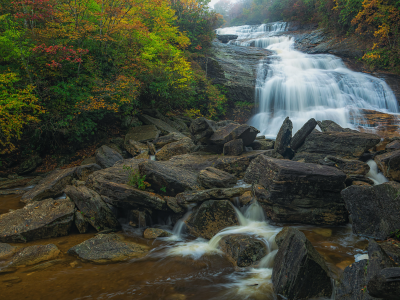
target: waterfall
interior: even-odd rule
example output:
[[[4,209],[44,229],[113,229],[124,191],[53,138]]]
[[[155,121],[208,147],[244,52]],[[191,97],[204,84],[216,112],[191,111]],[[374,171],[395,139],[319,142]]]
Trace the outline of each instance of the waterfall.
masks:
[[[380,171],[379,173],[378,167],[375,161],[374,160],[370,160],[366,163],[369,165],[370,169],[370,171],[365,175],[372,180],[373,180],[375,185],[384,183],[389,181]]]

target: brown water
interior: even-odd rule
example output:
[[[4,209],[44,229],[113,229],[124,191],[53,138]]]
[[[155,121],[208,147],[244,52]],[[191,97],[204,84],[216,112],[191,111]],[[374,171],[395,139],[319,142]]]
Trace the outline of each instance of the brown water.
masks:
[[[0,195],[0,215],[6,213],[8,213],[10,209],[11,209],[15,210],[24,207],[24,204],[20,202],[21,195],[18,195],[12,194],[10,195]]]
[[[55,244],[63,252],[60,256],[63,262],[43,270],[32,272],[26,272],[31,267],[21,268],[17,272],[0,275],[0,300],[27,299],[127,299],[154,300],[158,299],[175,300],[191,299],[195,300],[214,299],[256,299],[273,299],[270,282],[270,269],[260,269],[236,270],[224,256],[216,254],[206,254],[198,259],[179,256],[167,256],[166,251],[176,246],[176,242],[161,240],[146,240],[140,236],[140,230],[124,232],[127,239],[148,246],[150,250],[146,256],[140,259],[134,259],[115,264],[99,265],[83,262],[78,259],[67,254],[67,250],[73,246],[93,237],[96,233],[82,234],[74,234],[64,237],[36,241],[24,244],[12,244],[21,247],[38,244]],[[320,228],[309,226],[299,226],[319,252],[321,253],[336,276],[348,265],[354,262],[354,255],[362,252],[367,242],[352,236],[350,227]],[[19,200],[20,196],[0,196],[0,206],[4,210],[20,208]],[[8,204],[7,209],[3,208],[4,203]]]

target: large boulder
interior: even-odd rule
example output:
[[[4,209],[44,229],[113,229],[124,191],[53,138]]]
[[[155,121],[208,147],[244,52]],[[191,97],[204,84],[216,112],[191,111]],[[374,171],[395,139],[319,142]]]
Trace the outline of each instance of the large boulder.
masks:
[[[391,180],[393,180],[400,181],[400,150],[398,150],[378,155],[374,158],[374,159],[378,166],[378,167],[382,172],[384,176]]]
[[[146,176],[146,181],[150,183],[152,188],[155,190],[160,190],[165,187],[168,196],[174,196],[179,193],[189,190],[196,190],[201,189],[201,185],[198,183],[197,179],[198,175],[194,172],[178,167],[173,166],[167,162],[162,162],[149,161],[140,163],[139,168],[141,174]]]
[[[317,121],[313,118],[310,119],[310,120],[306,122],[300,130],[298,130],[291,140],[290,144],[290,148],[295,151],[302,145],[307,137],[315,128],[317,124]]]
[[[96,162],[100,167],[104,168],[108,168],[113,166],[117,161],[122,160],[124,159],[121,154],[120,154],[115,150],[105,145],[102,146],[96,150],[95,156],[96,158]]]
[[[83,214],[83,212],[77,211],[76,210],[75,215],[74,222],[77,229],[78,229],[79,233],[87,233],[89,229],[89,225],[90,225],[88,221]]]
[[[225,253],[227,257],[235,266],[242,267],[247,267],[255,264],[261,260],[267,253],[267,248],[265,244],[262,240],[252,236],[246,235],[229,235],[222,238],[219,243],[219,248]]]
[[[320,128],[322,131],[323,132],[358,132],[358,131],[347,128],[343,128],[339,125],[333,121],[329,120],[324,120],[322,121],[318,121],[317,123]]]
[[[275,141],[271,140],[261,139],[257,139],[249,146],[254,150],[269,150],[274,149],[274,147]]]
[[[119,223],[112,212],[107,205],[101,198],[99,194],[92,190],[84,186],[66,186],[65,192],[70,199],[74,202],[87,221],[98,231],[101,231],[107,229],[112,229],[116,230],[120,227]]]
[[[200,117],[194,120],[193,120],[191,124],[189,129],[192,136],[194,140],[203,143],[207,143],[209,142],[209,138],[213,135],[216,129],[216,123],[203,117]]]
[[[154,146],[159,149],[168,144],[179,141],[180,140],[186,138],[186,136],[180,133],[174,132],[164,136],[159,137],[153,141]]]
[[[31,203],[20,209],[4,214],[0,215],[0,242],[26,242],[39,239],[50,238],[68,235],[74,220],[75,205],[69,198],[56,200],[49,199],[38,202]]]
[[[379,239],[385,239],[394,231],[398,230],[400,227],[400,198],[399,194],[400,188],[400,183],[394,182],[387,182],[382,184],[369,187],[363,186],[351,186],[343,190],[341,194],[345,202],[353,222],[353,232],[356,234],[372,237]]]
[[[338,168],[346,174],[351,175],[365,175],[369,172],[370,168],[368,164],[359,160],[350,160],[329,155],[324,158],[324,159],[319,161],[320,164],[324,165]]]
[[[180,141],[170,143],[162,147],[156,154],[156,159],[160,161],[165,161],[170,159],[171,157],[184,154],[190,153],[194,150],[195,146],[193,142],[190,138],[185,137],[185,138],[178,140]]]
[[[330,297],[332,293],[332,289],[331,280],[329,276],[329,271],[322,256],[318,253],[303,233],[296,229],[289,227],[285,227],[276,237],[276,242],[279,248],[274,261],[272,276],[272,281],[275,293],[284,296],[287,300],[302,299],[307,299],[321,297]]]
[[[223,154],[227,156],[238,156],[243,153],[244,147],[243,140],[241,139],[235,139],[224,144],[223,150]]]
[[[141,114],[143,115],[139,115],[138,117],[140,121],[147,125],[152,125],[156,126],[158,130],[160,130],[163,135],[168,134],[174,132],[179,132],[179,130],[173,126],[170,126],[173,124],[169,124],[163,120],[156,118],[150,116],[145,114]]]
[[[367,287],[368,293],[372,296],[376,298],[382,298],[390,300],[395,300],[399,299],[400,293],[400,267],[395,267],[391,268],[386,268],[382,270],[369,281]]]
[[[223,43],[228,43],[230,40],[234,40],[238,38],[238,35],[228,34],[221,34],[223,35],[218,34],[217,37],[218,40]]]
[[[19,250],[12,258],[7,266],[7,267],[11,268],[23,266],[28,266],[36,264],[47,260],[51,260],[56,258],[60,254],[60,250],[53,244],[48,244],[46,245],[36,245],[25,247]]]
[[[30,190],[21,197],[21,202],[28,203],[33,201],[37,201],[52,197],[56,197],[62,195],[64,188],[68,185],[70,185],[75,176],[76,167],[66,169],[56,170],[52,172],[40,181],[34,188]]]
[[[240,125],[236,123],[231,123],[227,125],[216,130],[209,140],[212,144],[223,145],[231,141],[236,139],[240,139],[243,141],[243,145],[246,146],[250,145],[255,139],[259,131],[253,127],[246,124]]]
[[[359,158],[363,153],[372,148],[380,142],[380,137],[374,134],[353,132],[321,132],[313,131],[305,140],[302,146],[297,151],[295,158],[301,153],[322,154],[326,155],[339,156],[344,158],[355,159]]]
[[[97,171],[101,170],[101,168],[99,165],[95,164],[86,164],[88,165],[84,165],[77,167],[74,174],[76,178],[77,179],[81,181],[85,181],[88,179],[89,175]]]
[[[147,228],[144,232],[143,234],[144,238],[149,239],[155,239],[159,237],[168,237],[173,235],[169,232],[162,229],[156,228]]]
[[[134,127],[130,128],[128,132],[125,136],[125,144],[128,144],[129,140],[133,140],[139,142],[144,143],[148,141],[152,141],[158,138],[160,134],[160,132],[155,125],[144,125],[144,126]]]
[[[68,254],[77,256],[83,260],[101,264],[123,261],[129,258],[144,256],[147,252],[146,247],[140,245],[126,240],[121,235],[115,234],[98,234],[96,237],[89,239],[69,249]]]
[[[335,300],[373,300],[377,298],[371,296],[367,291],[367,286],[372,278],[380,273],[382,269],[394,267],[395,263],[389,258],[375,241],[371,240],[370,239],[368,247],[368,258],[354,263],[350,266],[346,267],[341,278],[340,277],[339,283],[336,287]],[[383,296],[382,294],[379,298]]]
[[[290,145],[292,137],[292,133],[293,125],[289,117],[286,117],[279,131],[275,141],[274,148],[278,153],[284,156],[285,156],[288,150],[287,150]]]
[[[136,141],[132,139],[128,139],[130,140],[127,140],[124,146],[127,151],[133,156],[137,156],[143,153],[148,153],[149,149],[147,145],[143,143]]]
[[[239,220],[237,216],[236,212],[233,206],[229,200],[208,200],[210,201],[203,202],[200,207],[191,214],[187,221],[185,221],[191,235],[208,239],[210,239],[220,231],[225,228],[230,226],[239,225]]]
[[[282,222],[292,222],[317,225],[331,225],[346,224],[348,221],[348,214],[340,194],[341,190],[345,188],[345,183],[346,175],[336,168],[325,166],[271,158],[263,155],[260,155],[252,162],[246,172],[244,181],[248,183],[259,184],[266,189],[265,195],[260,199],[260,203],[263,207],[266,213],[273,221]]]
[[[211,167],[209,167],[199,172],[199,181],[203,187],[210,189],[215,188],[226,188],[231,187],[235,185],[237,181],[236,177],[228,173],[218,169]]]
[[[388,151],[395,151],[400,150],[400,140],[395,140],[391,142],[386,145],[385,150]]]

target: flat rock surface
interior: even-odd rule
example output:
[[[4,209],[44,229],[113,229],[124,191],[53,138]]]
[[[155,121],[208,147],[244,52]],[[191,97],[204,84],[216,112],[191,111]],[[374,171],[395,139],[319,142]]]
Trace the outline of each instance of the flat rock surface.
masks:
[[[60,254],[60,250],[53,244],[46,245],[36,245],[22,248],[14,255],[10,261],[10,263],[7,267],[11,267],[27,266],[36,264],[47,260],[51,260],[56,258]]]

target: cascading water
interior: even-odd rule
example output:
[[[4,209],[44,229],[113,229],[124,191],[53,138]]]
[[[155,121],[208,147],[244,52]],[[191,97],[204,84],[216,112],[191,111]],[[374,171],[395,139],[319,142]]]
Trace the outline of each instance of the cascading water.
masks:
[[[262,47],[272,51],[273,55],[260,62],[258,70],[256,85],[256,103],[259,107],[259,113],[252,117],[248,123],[259,129],[264,136],[275,138],[284,119],[289,116],[293,123],[293,131],[295,132],[311,118],[319,120],[332,120],[344,127],[354,128],[363,118],[359,112],[360,108],[391,113],[399,113],[399,108],[395,96],[387,84],[382,80],[364,73],[353,72],[346,67],[340,58],[325,54],[311,55],[302,53],[294,49],[294,39],[288,36],[279,36],[279,32],[284,31],[287,27],[284,22],[278,22],[276,26],[271,25],[254,27],[249,26],[233,27],[222,30],[218,33],[238,34],[238,39],[230,42],[237,45]],[[259,32],[265,28],[264,34]]]

